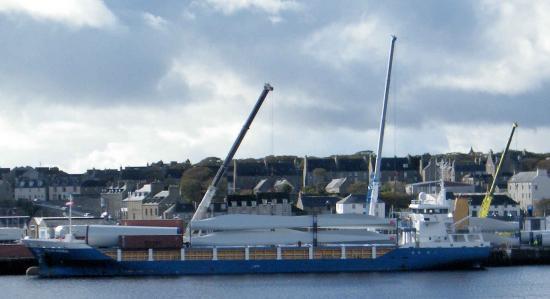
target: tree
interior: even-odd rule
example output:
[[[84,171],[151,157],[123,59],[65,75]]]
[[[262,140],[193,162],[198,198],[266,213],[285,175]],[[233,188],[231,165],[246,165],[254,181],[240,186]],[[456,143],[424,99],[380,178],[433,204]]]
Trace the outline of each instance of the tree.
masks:
[[[203,188],[201,183],[199,180],[193,179],[187,179],[183,180],[183,178],[180,185],[180,188],[182,196],[186,202],[197,202],[201,200],[202,192]]]
[[[313,185],[315,186],[316,192],[317,193],[325,193],[325,189],[324,188],[326,184],[327,176],[327,171],[323,168],[316,168],[312,171],[313,179]]]
[[[365,194],[368,192],[368,188],[369,184],[366,182],[355,182],[351,184],[350,184],[347,189],[347,192],[353,194]]]
[[[382,192],[380,196],[380,197],[385,204],[386,208],[388,212],[393,205],[393,209],[398,210],[406,209],[410,205],[411,201],[413,198],[413,196],[406,194],[402,193],[386,192]]]
[[[196,202],[200,201],[209,184],[213,177],[214,173],[210,168],[206,167],[194,167],[185,171],[182,176],[180,183],[180,190],[182,195],[188,200]]]

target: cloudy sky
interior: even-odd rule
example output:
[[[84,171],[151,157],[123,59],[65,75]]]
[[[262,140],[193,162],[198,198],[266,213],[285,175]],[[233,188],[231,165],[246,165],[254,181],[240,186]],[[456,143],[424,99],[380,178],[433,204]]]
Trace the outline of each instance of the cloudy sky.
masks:
[[[384,156],[433,152],[503,149],[513,121],[521,124],[511,148],[550,152],[550,1],[345,1],[236,0],[175,1],[29,0],[0,0],[0,166],[5,167],[24,165],[58,166],[72,172],[125,165],[143,165],[149,161],[191,159],[194,163],[207,156],[224,156],[266,82],[270,82],[274,87],[239,151],[237,157],[260,157],[273,154],[315,155],[348,154],[367,149],[375,149],[388,52],[391,33],[398,36],[390,96]]]

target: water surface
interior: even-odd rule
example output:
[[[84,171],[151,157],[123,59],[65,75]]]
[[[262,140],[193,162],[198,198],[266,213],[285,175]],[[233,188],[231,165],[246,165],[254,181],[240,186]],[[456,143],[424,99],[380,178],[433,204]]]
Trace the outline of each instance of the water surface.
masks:
[[[193,298],[370,298],[521,298],[550,298],[550,266],[526,266],[516,267],[488,268],[484,270],[464,271],[437,271],[385,273],[319,274],[213,276],[130,278],[43,279],[34,277],[10,276],[0,277],[0,298],[33,298],[38,299],[61,298]]]

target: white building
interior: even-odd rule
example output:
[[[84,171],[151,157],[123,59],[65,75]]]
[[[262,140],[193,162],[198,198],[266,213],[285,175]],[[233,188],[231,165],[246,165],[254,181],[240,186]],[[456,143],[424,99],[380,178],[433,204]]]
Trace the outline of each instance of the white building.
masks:
[[[30,179],[24,179],[26,180],[21,180],[17,182],[14,191],[15,199],[22,199],[42,201],[48,201],[48,189],[44,181],[37,179],[38,180]]]
[[[493,199],[489,210],[488,217],[495,218],[503,220],[512,220],[516,221],[520,213],[520,205],[507,195],[508,194],[503,193],[499,194],[497,193],[493,195]],[[478,217],[481,206],[486,194],[484,193],[468,193],[466,194],[454,194],[456,198],[468,198],[470,206],[469,209],[469,217]],[[451,205],[454,206],[454,203]]]
[[[139,189],[133,192],[128,193],[128,197],[122,201],[121,215],[122,219],[127,220],[139,220],[154,219],[158,219],[158,210],[154,210],[151,216],[151,210],[145,209],[143,205],[145,200],[150,198],[162,191],[162,185],[158,183],[153,183],[149,184],[145,184]]]
[[[367,214],[369,208],[366,201],[366,195],[351,194],[336,203],[336,214]],[[384,217],[385,213],[385,203],[379,200],[376,206],[377,208],[376,214],[380,217]]]
[[[536,207],[536,201],[543,199],[550,199],[550,178],[546,170],[541,169],[537,169],[537,171],[527,172],[521,172],[514,175],[508,182],[508,192],[515,201],[520,203],[521,209],[526,210]]]

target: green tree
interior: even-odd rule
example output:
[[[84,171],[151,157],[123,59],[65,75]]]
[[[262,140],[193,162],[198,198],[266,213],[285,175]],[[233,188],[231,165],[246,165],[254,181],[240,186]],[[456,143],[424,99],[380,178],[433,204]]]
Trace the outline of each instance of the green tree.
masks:
[[[324,194],[325,193],[325,189],[324,189],[327,182],[327,171],[323,168],[316,168],[312,171],[313,179],[313,185],[315,186],[316,192],[316,193],[320,194]]]
[[[347,189],[347,192],[353,194],[366,194],[368,191],[368,186],[369,186],[367,182],[355,182],[351,184],[350,184]]]
[[[195,202],[199,202],[211,181],[214,175],[213,171],[207,167],[194,167],[185,171],[182,176],[180,183],[180,189],[181,193],[186,200]]]

